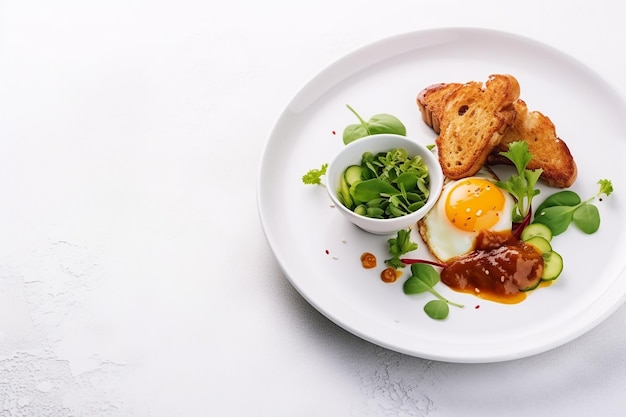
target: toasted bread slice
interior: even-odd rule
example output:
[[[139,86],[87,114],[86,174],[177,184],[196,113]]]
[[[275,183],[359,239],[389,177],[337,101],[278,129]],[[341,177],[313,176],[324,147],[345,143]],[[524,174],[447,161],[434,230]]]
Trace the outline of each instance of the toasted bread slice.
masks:
[[[440,163],[446,177],[453,179],[457,179],[473,175],[485,164],[488,156],[499,143],[508,126],[514,122],[516,114],[512,104],[519,98],[520,89],[519,84],[513,76],[497,74],[489,77],[485,84],[475,81],[464,84],[450,93],[445,100],[445,106],[439,118],[440,124],[440,131],[436,141]]]
[[[440,131],[440,118],[443,113],[449,96],[464,84],[458,83],[441,83],[432,85],[420,91],[417,97],[417,104],[420,110],[424,122],[435,131],[438,135]]]
[[[488,163],[492,165],[499,164],[511,164],[510,160],[500,154],[500,152],[506,151],[510,143],[516,141],[525,141],[528,145],[529,150],[533,157],[526,167],[530,170],[542,168],[541,179],[547,184],[554,187],[565,188],[573,184],[577,176],[577,166],[566,143],[557,136],[556,129],[551,120],[540,112],[536,111],[529,112],[526,103],[520,99],[514,104],[517,115],[515,122],[505,133],[500,143],[488,157]]]
[[[573,157],[566,143],[557,136],[555,126],[548,117],[537,111],[529,112],[526,104],[523,100],[519,99],[513,103],[516,115],[514,122],[506,130],[499,143],[487,157],[487,164],[492,165],[512,163],[499,153],[508,150],[508,145],[512,142],[522,140],[526,141],[533,156],[527,167],[529,169],[542,168],[541,180],[548,185],[559,188],[567,188],[573,184],[577,176],[577,167]],[[447,101],[452,93],[458,89],[462,84],[456,83],[443,83],[430,86],[420,91],[417,97],[417,103],[425,123],[429,126],[438,134],[440,133],[440,119],[446,107]]]

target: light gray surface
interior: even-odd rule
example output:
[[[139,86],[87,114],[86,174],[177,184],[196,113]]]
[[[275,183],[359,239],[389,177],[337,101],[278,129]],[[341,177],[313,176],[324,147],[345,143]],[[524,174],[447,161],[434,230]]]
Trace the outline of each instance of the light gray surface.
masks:
[[[571,343],[541,355],[506,363],[465,365],[432,362],[395,353],[365,342],[337,327],[306,303],[285,279],[264,238],[256,209],[255,180],[262,148],[283,108],[304,84],[327,65],[356,48],[389,36],[427,28],[467,26],[504,30],[545,42],[590,65],[620,91],[626,92],[623,17],[616,2],[498,1],[434,2],[319,1],[305,4],[277,2],[229,2],[216,6],[197,1],[115,1],[99,4],[65,0],[57,2],[0,1],[0,191],[3,197],[0,209],[0,384],[0,416],[309,416],[483,416],[622,415],[625,410],[626,342],[623,307],[600,326]]]

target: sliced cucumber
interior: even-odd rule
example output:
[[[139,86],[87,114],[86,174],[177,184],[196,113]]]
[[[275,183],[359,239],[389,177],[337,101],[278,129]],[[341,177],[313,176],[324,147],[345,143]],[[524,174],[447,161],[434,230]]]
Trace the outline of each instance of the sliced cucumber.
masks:
[[[520,238],[524,241],[526,241],[535,236],[539,236],[550,242],[553,236],[551,229],[547,226],[543,224],[539,223],[533,223],[525,227],[521,234]]]
[[[543,254],[551,252],[552,250],[551,243],[550,245],[549,241],[542,237],[538,236],[534,236],[525,241],[525,242],[532,245],[543,255]]]
[[[519,290],[519,291],[524,292],[530,291],[536,289],[539,285],[541,283],[542,277],[541,279],[537,279],[537,281],[533,284],[525,288]]]
[[[362,180],[362,167],[358,165],[350,165],[344,172],[344,176],[348,186],[350,186],[357,182]]]
[[[544,261],[544,269],[541,280],[546,281],[550,281],[555,279],[561,274],[563,267],[563,259],[557,252],[551,251],[542,254]]]
[[[354,212],[359,215],[364,216],[368,215],[367,214],[368,209],[366,205],[362,204],[361,204],[356,207],[355,206]]]
[[[352,198],[350,194],[349,186],[345,180],[345,176],[341,176],[340,181],[340,187],[338,191],[339,198],[342,203],[347,207],[350,209],[352,209],[354,205]]]

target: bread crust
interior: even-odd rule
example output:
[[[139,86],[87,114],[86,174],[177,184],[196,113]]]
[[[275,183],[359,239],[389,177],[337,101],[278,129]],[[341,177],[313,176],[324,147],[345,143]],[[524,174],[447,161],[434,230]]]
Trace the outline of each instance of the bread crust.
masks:
[[[516,113],[513,107],[513,102],[518,99],[520,91],[519,84],[515,78],[509,75],[496,74],[490,76],[486,83],[473,81],[465,84],[451,92],[447,97],[443,111],[438,118],[440,122],[440,131],[435,143],[438,148],[439,160],[445,175],[452,179],[458,179],[473,175],[486,163],[488,156],[499,143],[507,127],[514,122]]]
[[[559,188],[566,188],[572,185],[577,177],[577,167],[573,157],[566,143],[557,135],[555,126],[550,119],[539,111],[529,111],[525,102],[518,98],[512,102],[513,119],[508,109],[499,115],[505,118],[505,128],[495,146],[488,152],[484,163],[489,165],[506,164],[511,164],[510,160],[499,153],[508,150],[508,144],[515,141],[526,141],[533,156],[527,167],[529,169],[542,169],[541,180],[548,185]],[[454,94],[462,94],[460,88],[465,84],[453,83],[441,83],[429,86],[418,93],[417,104],[422,116],[423,121],[438,134],[437,145],[444,145],[444,141],[441,137],[441,119],[446,112],[450,110],[450,101]],[[482,159],[477,157],[474,164],[479,164]],[[517,84],[518,91],[519,95],[519,84]]]
[[[430,86],[420,91],[417,97],[417,104],[421,112],[423,121],[438,134],[440,133],[440,122],[439,117],[443,113],[449,96],[464,84],[458,83],[438,83]]]
[[[526,167],[530,170],[542,169],[541,179],[548,185],[559,188],[566,188],[571,186],[577,178],[577,166],[567,144],[557,135],[555,127],[551,119],[538,111],[529,111],[525,102],[520,99],[515,103],[517,117],[512,127],[507,130],[499,144],[489,156],[487,162],[492,165],[501,164],[512,164],[510,160],[499,154],[508,150],[509,144],[515,141],[525,141],[533,157]]]

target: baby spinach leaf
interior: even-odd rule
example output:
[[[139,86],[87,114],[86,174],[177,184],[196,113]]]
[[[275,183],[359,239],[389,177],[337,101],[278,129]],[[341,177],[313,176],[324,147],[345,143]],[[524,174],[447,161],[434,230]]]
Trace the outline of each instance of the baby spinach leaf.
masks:
[[[533,223],[540,223],[548,226],[551,230],[554,236],[561,234],[567,229],[572,220],[575,209],[569,206],[551,206],[544,209],[537,213]]]
[[[346,145],[360,138],[365,137],[370,135],[366,124],[353,124],[348,126],[344,129],[343,136],[343,141]]]
[[[358,119],[360,123],[348,125],[344,130],[343,135],[343,141],[345,145],[366,136],[385,133],[394,134],[405,136],[406,134],[406,128],[402,122],[395,116],[388,114],[378,114],[373,116],[367,121],[362,118],[351,106],[347,105],[348,108]]]
[[[397,177],[395,181],[398,185],[403,187],[408,190],[413,189],[417,187],[418,180],[418,176],[411,172],[404,172]]]
[[[557,192],[551,195],[547,198],[540,204],[536,210],[537,213],[539,213],[544,209],[548,207],[557,206],[575,206],[580,204],[581,200],[578,194],[572,191],[568,190],[562,190],[564,191]]]
[[[353,196],[356,201],[365,202],[379,198],[383,194],[395,194],[400,191],[386,181],[376,178],[367,180],[364,180],[355,184],[353,188]]]
[[[371,134],[392,133],[404,136],[406,135],[406,129],[402,122],[396,117],[392,115],[388,114],[378,114],[371,117],[367,123],[369,133]]]

